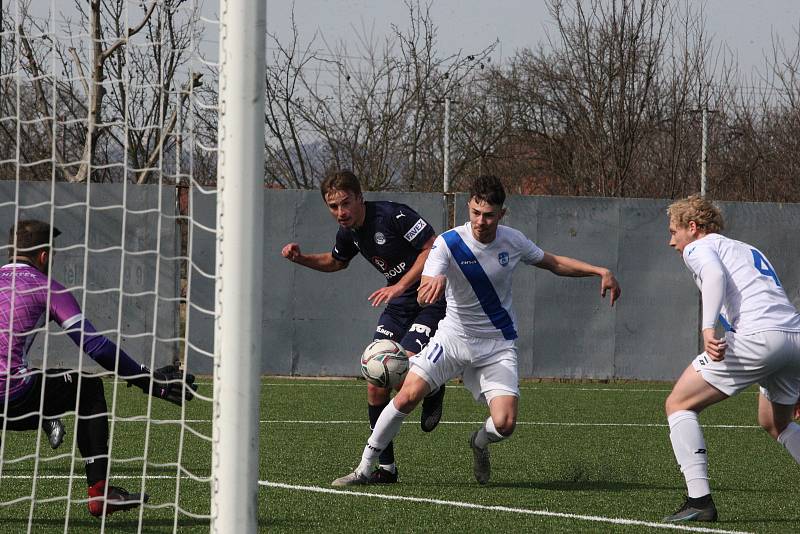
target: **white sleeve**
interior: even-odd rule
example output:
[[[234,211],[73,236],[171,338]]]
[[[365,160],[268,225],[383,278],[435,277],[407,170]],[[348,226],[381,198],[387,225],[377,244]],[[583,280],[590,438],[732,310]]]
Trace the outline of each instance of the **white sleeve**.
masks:
[[[542,261],[544,257],[544,251],[531,241],[523,236],[524,241],[523,241],[521,249],[521,261],[528,265],[535,265]]]
[[[684,250],[684,261],[700,282],[702,301],[702,329],[715,327],[722,307],[726,286],[726,279],[724,267],[719,257],[714,250],[708,247],[695,246],[691,245]]]
[[[435,276],[445,274],[450,263],[450,251],[441,235],[436,238],[424,265],[422,276]]]

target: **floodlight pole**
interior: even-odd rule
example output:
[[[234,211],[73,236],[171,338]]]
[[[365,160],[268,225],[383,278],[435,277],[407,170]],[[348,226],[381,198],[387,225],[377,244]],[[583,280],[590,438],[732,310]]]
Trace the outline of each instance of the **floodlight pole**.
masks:
[[[706,197],[707,181],[706,173],[707,169],[707,147],[708,125],[708,108],[706,104],[702,109],[702,131],[701,154],[701,182],[700,193],[701,197]]]
[[[251,0],[220,0],[219,105],[217,200],[216,302],[215,315],[214,384],[212,447],[211,530],[216,533],[255,533],[258,529],[259,421],[262,315],[264,176],[264,129],[266,2]]]
[[[450,116],[450,106],[451,100],[449,96],[444,99],[444,137],[443,141],[444,145],[443,156],[444,161],[443,164],[444,169],[443,178],[443,191],[446,195],[449,191],[450,179],[449,156],[449,150],[450,134],[449,130]]]

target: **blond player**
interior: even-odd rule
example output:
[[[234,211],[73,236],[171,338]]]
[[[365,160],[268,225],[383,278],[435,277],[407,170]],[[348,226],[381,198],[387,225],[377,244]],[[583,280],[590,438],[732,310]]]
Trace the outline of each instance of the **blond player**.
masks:
[[[702,294],[702,333],[704,350],[683,372],[666,401],[666,408],[673,450],[687,484],[688,496],[681,507],[664,521],[717,521],[717,511],[710,492],[706,445],[697,416],[703,409],[727,398],[756,383],[761,386],[758,402],[758,419],[761,426],[785,447],[796,461],[800,462],[800,426],[792,421],[793,409],[800,393],[800,316],[788,298],[772,265],[763,253],[751,245],[718,234],[723,228],[723,218],[718,208],[704,198],[692,196],[668,206],[670,246],[680,253]],[[725,332],[724,337],[717,337],[715,327],[719,321]]]

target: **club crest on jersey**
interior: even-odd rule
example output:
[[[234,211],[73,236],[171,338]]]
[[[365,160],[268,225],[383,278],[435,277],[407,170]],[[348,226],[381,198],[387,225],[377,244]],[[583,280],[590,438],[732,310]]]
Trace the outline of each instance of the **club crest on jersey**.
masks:
[[[498,255],[498,260],[501,266],[506,266],[509,262],[509,254],[506,252],[500,252]]]
[[[374,263],[379,269],[384,270],[386,269],[386,261],[381,258],[376,256],[372,258],[373,263]]]
[[[386,243],[386,239],[384,234],[380,232],[376,232],[374,235],[374,240],[376,244],[381,245],[385,244]]]

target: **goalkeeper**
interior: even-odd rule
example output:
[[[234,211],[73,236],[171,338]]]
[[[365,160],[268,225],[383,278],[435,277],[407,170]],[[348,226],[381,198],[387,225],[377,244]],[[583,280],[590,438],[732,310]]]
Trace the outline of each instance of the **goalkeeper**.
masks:
[[[116,373],[131,385],[139,387],[144,392],[178,405],[193,398],[194,376],[172,366],[165,367],[152,372],[132,359],[105,336],[98,333],[89,321],[85,319],[77,301],[63,286],[48,276],[52,255],[50,244],[51,228],[48,223],[35,220],[22,220],[9,231],[10,262],[0,268],[0,400],[4,405],[8,430],[34,430],[41,424],[40,405],[42,400],[42,416],[48,421],[70,411],[78,411],[77,444],[85,463],[89,499],[88,506],[91,515],[98,516],[137,507],[148,500],[147,494],[135,494],[107,484],[108,460],[108,413],[102,380],[98,376],[85,375],[71,370],[53,369],[42,370],[29,367],[27,352],[39,328],[48,320],[53,320],[66,330],[68,336],[102,367]],[[52,239],[62,233],[53,226]]]

